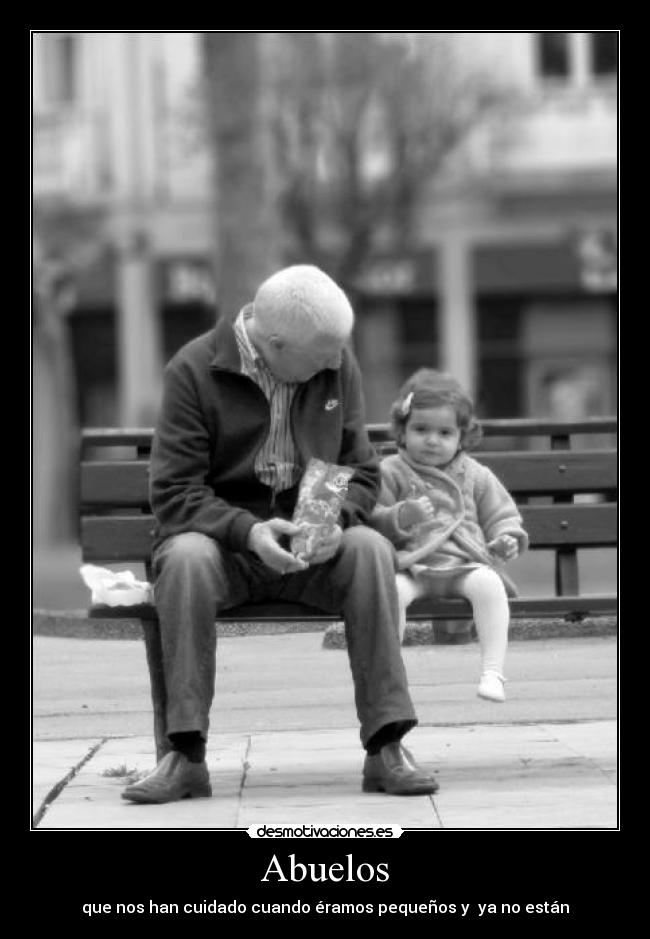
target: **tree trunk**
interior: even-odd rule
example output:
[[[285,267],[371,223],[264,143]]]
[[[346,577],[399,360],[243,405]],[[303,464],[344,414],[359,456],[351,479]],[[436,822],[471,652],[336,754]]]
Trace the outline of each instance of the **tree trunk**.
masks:
[[[66,332],[66,320],[53,297],[35,301],[40,307],[34,332],[33,361],[33,423],[32,427],[33,479],[33,541],[36,548],[55,545],[76,538],[78,427],[75,399],[73,370]]]
[[[215,158],[215,237],[218,311],[232,319],[244,303],[252,300],[258,285],[281,265],[281,233],[277,220],[277,188],[273,180],[272,161],[269,157],[268,108],[264,99],[266,62],[263,35],[256,33],[225,33],[213,32],[202,35],[203,66],[209,126]]]

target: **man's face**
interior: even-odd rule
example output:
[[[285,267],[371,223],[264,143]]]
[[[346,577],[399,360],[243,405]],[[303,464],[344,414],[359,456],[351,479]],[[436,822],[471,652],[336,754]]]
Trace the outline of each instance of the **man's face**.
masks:
[[[261,342],[261,351],[268,368],[279,381],[304,383],[324,369],[336,369],[340,368],[345,340],[332,337],[296,337],[289,340],[272,337]]]

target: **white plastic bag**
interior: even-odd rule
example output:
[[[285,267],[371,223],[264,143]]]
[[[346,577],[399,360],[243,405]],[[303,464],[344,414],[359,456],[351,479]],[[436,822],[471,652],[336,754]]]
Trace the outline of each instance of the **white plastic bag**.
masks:
[[[135,575],[129,570],[114,572],[108,569],[87,564],[81,566],[80,573],[82,578],[91,591],[92,603],[111,606],[129,606],[152,602],[152,589],[149,583],[136,580]]]
[[[354,468],[330,463],[311,457],[300,483],[298,498],[292,520],[302,530],[291,538],[291,551],[298,557],[309,557],[316,548],[321,538],[326,538],[331,532],[339,517],[341,506],[346,496],[349,480],[354,474]]]

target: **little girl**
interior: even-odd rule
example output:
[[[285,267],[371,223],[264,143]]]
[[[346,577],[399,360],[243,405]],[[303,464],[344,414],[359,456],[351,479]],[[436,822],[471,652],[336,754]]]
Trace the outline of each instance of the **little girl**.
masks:
[[[400,606],[400,638],[404,632],[407,605],[420,596],[463,597],[471,603],[481,651],[481,674],[477,695],[492,701],[505,701],[503,669],[509,629],[508,594],[516,595],[515,587],[503,571],[503,564],[525,550],[529,541],[513,499],[492,471],[467,454],[481,437],[481,428],[474,416],[472,402],[454,378],[431,369],[420,369],[404,384],[390,412],[398,453],[382,459],[382,490],[370,523],[392,541],[397,550],[399,571],[397,577]]]

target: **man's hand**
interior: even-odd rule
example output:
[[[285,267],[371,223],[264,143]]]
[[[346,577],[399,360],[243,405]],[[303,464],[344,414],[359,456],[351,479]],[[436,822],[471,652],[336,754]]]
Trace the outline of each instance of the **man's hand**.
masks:
[[[280,546],[279,541],[284,534],[290,536],[298,533],[299,529],[297,525],[287,520],[276,518],[254,524],[250,530],[247,543],[248,549],[255,554],[271,569],[281,574],[287,574],[307,569],[309,565],[305,560],[296,557],[290,552]]]
[[[434,520],[435,511],[431,502],[428,496],[422,496],[416,499],[408,499],[404,500],[400,507],[398,515],[399,519],[399,524],[402,529],[407,530],[417,525]]]
[[[343,532],[339,524],[335,524],[315,533],[313,539],[308,534],[307,541],[310,550],[303,552],[298,552],[297,557],[305,561],[309,565],[320,564],[332,558],[336,553],[339,548]]]
[[[519,546],[516,538],[507,534],[502,534],[487,545],[488,549],[494,554],[502,558],[507,561],[512,560],[518,556],[519,552]]]

